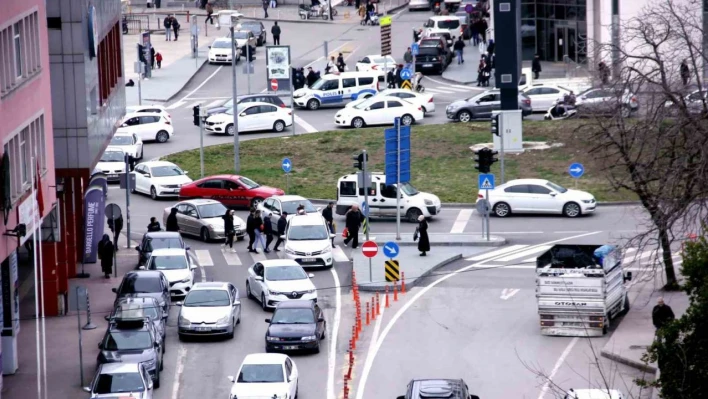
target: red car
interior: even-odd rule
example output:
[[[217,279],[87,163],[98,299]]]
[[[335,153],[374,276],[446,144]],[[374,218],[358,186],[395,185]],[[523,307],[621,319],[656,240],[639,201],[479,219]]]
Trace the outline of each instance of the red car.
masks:
[[[280,189],[261,185],[245,177],[236,175],[217,175],[204,178],[182,186],[179,193],[180,200],[193,199],[197,198],[218,200],[228,207],[256,207],[261,201],[275,195],[283,195],[284,191]]]

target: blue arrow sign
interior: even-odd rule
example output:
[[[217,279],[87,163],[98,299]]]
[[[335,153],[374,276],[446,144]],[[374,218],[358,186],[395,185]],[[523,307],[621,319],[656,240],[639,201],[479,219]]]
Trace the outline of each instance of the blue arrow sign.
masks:
[[[417,43],[413,43],[411,46],[411,52],[413,56],[417,56],[419,53],[419,44]]]
[[[411,70],[406,68],[401,70],[400,75],[402,80],[409,80],[411,79],[413,74]]]
[[[361,205],[361,209],[365,216],[368,216],[369,210],[369,208],[367,202],[363,201]]]
[[[282,168],[285,173],[289,173],[292,169],[292,162],[288,159],[290,158],[284,158],[281,165]]]
[[[388,241],[390,242],[386,242],[383,248],[383,252],[386,257],[391,258],[395,258],[399,253],[399,248],[398,244],[392,241]]]
[[[582,164],[578,163],[575,163],[571,164],[568,170],[569,174],[574,178],[580,178],[584,173],[584,167]]]
[[[491,190],[495,189],[495,176],[492,174],[480,174],[479,177],[478,182],[478,186],[480,190]]]

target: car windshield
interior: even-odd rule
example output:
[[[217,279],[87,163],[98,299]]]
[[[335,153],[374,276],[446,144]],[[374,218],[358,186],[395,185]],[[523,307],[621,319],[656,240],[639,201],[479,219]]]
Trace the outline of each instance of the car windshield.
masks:
[[[143,250],[147,252],[151,252],[157,249],[170,248],[184,248],[183,243],[180,238],[176,237],[169,237],[165,238],[161,237],[156,238],[152,237],[148,239],[148,240]]]
[[[401,184],[401,192],[402,192],[408,196],[414,196],[420,193],[419,192],[419,191],[409,183],[405,183]]]
[[[226,207],[220,203],[211,203],[213,204],[202,205],[198,206],[200,217],[203,219],[222,217],[226,211]]]
[[[308,308],[299,309],[293,308],[285,308],[276,310],[272,318],[272,324],[311,324],[315,323],[313,311]]]
[[[378,99],[376,99],[373,97],[370,98],[354,106],[354,108],[359,109],[364,109],[370,106],[376,101],[378,101]]]
[[[229,48],[231,47],[231,43],[228,41],[217,41],[212,44],[212,48]]]
[[[251,189],[257,188],[261,185],[245,177],[241,177],[239,180],[246,188]]]
[[[188,263],[186,257],[183,255],[162,255],[158,256],[151,256],[148,262],[148,270],[169,270],[188,269]]]
[[[121,294],[155,293],[162,291],[159,278],[157,277],[138,278],[138,272],[126,277],[121,287]]]
[[[285,381],[282,364],[245,364],[242,368],[239,374],[237,382],[242,383],[281,383]]]
[[[100,162],[124,162],[124,153],[119,151],[110,151],[108,152],[104,152],[100,160]]]
[[[314,213],[318,210],[307,200],[303,201],[299,200],[294,201],[282,202],[282,212],[286,212],[290,215],[295,215],[297,212],[297,206],[303,205],[306,213]]]
[[[265,279],[271,281],[279,281],[298,280],[307,279],[308,277],[302,268],[298,266],[273,266],[265,268]]]
[[[152,340],[149,331],[130,331],[122,330],[120,331],[113,331],[108,334],[103,348],[108,351],[125,350],[131,350],[148,349],[152,347]]]
[[[163,177],[180,176],[185,174],[180,168],[175,165],[169,166],[157,166],[151,168],[153,178],[154,177]]]
[[[329,238],[328,230],[322,225],[302,225],[300,226],[293,226],[289,229],[288,236],[288,240],[298,241],[313,240],[324,240]]]
[[[568,191],[569,190],[557,184],[551,182],[547,182],[546,185],[546,186],[551,188],[556,191],[560,193],[564,193]]]
[[[131,373],[100,374],[94,387],[93,393],[98,394],[126,393],[133,392],[141,392],[145,390],[143,381],[139,372],[134,372]]]
[[[110,144],[108,145],[132,145],[133,143],[133,138],[130,136],[114,136],[111,140]]]
[[[438,21],[437,25],[439,29],[455,29],[459,28],[461,22],[457,19],[449,19],[451,20]]]
[[[250,23],[242,23],[241,26],[245,29],[249,30],[255,33],[260,33],[262,29],[260,23],[256,24]]]
[[[237,39],[247,39],[248,37],[248,32],[240,31],[238,32],[234,32],[234,38]]]
[[[223,290],[196,290],[190,292],[185,299],[183,306],[188,307],[222,307],[231,305],[227,291]]]
[[[324,84],[328,82],[330,80],[326,80],[321,78],[312,84],[311,89],[316,90],[320,90]]]

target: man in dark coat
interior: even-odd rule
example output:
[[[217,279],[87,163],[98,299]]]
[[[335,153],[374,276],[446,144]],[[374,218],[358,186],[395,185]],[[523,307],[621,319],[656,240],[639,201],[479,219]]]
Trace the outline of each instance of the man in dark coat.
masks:
[[[318,73],[315,73],[311,67],[308,67],[308,73],[306,78],[308,87],[311,87],[319,78],[317,74]]]
[[[147,231],[150,232],[157,232],[161,231],[161,227],[160,224],[155,217],[152,217],[151,216],[149,225],[147,227]]]
[[[177,208],[172,208],[168,217],[166,221],[166,231],[175,232],[179,232],[179,228],[177,216]]]
[[[271,32],[273,39],[273,44],[276,45],[280,45],[280,41],[281,29],[276,20],[271,30]]]
[[[266,237],[266,244],[264,252],[268,253],[270,251],[269,247],[273,240],[273,236],[272,219],[272,212],[266,212],[266,217],[263,224],[264,228],[263,233]]]
[[[116,252],[119,248],[118,243],[119,236],[123,226],[123,221],[122,214],[119,218],[115,219],[108,219],[108,225],[110,229],[113,233],[114,234],[114,238],[113,243],[115,247]]]
[[[247,248],[249,252],[256,252],[253,247],[253,244],[255,240],[255,229],[257,228],[255,220],[255,209],[251,207],[247,220],[246,227],[246,231],[249,237],[249,242]]]
[[[363,214],[359,210],[358,205],[352,205],[351,209],[346,213],[345,220],[345,224],[348,231],[348,237],[343,241],[346,247],[349,242],[353,240],[352,248],[358,248],[358,237],[359,229],[361,225],[364,218]]]
[[[683,60],[680,66],[680,75],[684,86],[688,85],[688,84],[690,80],[690,70],[686,60]]]
[[[427,234],[428,224],[423,215],[420,215],[418,219],[419,223],[418,230],[419,239],[418,237],[418,249],[421,253],[420,252],[420,256],[426,256],[426,252],[430,251],[430,243],[428,233]]]
[[[106,279],[110,278],[110,275],[113,269],[114,247],[113,243],[111,242],[108,234],[104,234],[102,239],[98,245],[98,255],[101,260],[101,268],[104,275]]]
[[[284,240],[280,237],[286,234],[285,233],[287,225],[287,218],[288,214],[287,212],[283,212],[277,223],[277,233],[278,235],[277,240],[274,247],[274,251],[279,251],[278,247],[283,241]]]
[[[334,224],[333,214],[333,210],[334,202],[329,202],[326,208],[322,211],[322,215],[325,220],[330,233],[333,234],[335,233]],[[333,246],[334,244],[334,238],[331,239]]]
[[[659,330],[675,319],[675,316],[670,306],[665,304],[663,297],[659,297],[657,301],[657,305],[653,308],[652,313],[652,317],[653,325],[656,327],[657,331]]]
[[[534,75],[534,79],[538,79],[539,77],[540,72],[542,71],[540,62],[540,58],[538,54],[535,54],[532,63],[532,71]]]

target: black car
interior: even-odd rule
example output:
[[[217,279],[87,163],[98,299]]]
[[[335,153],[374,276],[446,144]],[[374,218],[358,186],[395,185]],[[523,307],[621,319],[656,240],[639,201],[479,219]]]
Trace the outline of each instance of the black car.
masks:
[[[248,30],[252,32],[257,39],[257,46],[261,46],[266,44],[267,34],[264,26],[262,22],[256,21],[242,21],[241,24],[241,30]]]
[[[309,350],[319,353],[320,349],[320,341],[326,337],[326,324],[323,311],[314,301],[306,300],[289,300],[278,304],[271,319],[264,320],[269,324],[265,337],[266,352],[300,350]]]
[[[163,352],[165,351],[166,331],[166,318],[163,314],[158,302],[155,298],[143,297],[127,297],[121,299],[110,315],[104,316],[107,321],[127,318],[125,316],[131,312],[140,311],[145,317],[149,318],[160,337],[163,348]]]
[[[272,94],[257,94],[238,96],[238,104],[244,103],[255,102],[262,102],[269,103],[282,108],[286,108],[286,105],[278,95]],[[231,108],[233,108],[233,99],[229,99],[222,104],[218,106],[208,109],[207,112],[210,115],[218,113],[222,113]]]
[[[397,399],[411,399],[434,398],[463,399],[479,399],[478,396],[469,394],[467,385],[462,379],[422,379],[420,380],[412,380],[408,385],[406,395],[399,396]]]
[[[134,363],[142,363],[152,378],[155,389],[160,387],[160,372],[163,367],[163,352],[160,337],[149,318],[140,317],[112,319],[103,338],[98,345],[100,352],[97,358],[98,365],[117,362]]]
[[[148,297],[155,298],[162,309],[164,319],[168,317],[171,298],[169,289],[170,285],[167,279],[162,272],[158,271],[144,270],[146,271],[131,271],[125,274],[119,287],[111,289],[117,295],[114,304],[115,309],[124,297]]]
[[[144,265],[150,257],[153,250],[167,248],[182,248],[189,250],[190,248],[185,246],[185,244],[179,232],[171,232],[162,231],[158,232],[150,232],[144,235],[140,244],[134,248],[139,252],[138,266]]]
[[[448,65],[447,60],[447,55],[443,49],[439,47],[420,47],[419,52],[415,59],[415,71],[424,73],[429,72],[437,74],[442,74]]]

